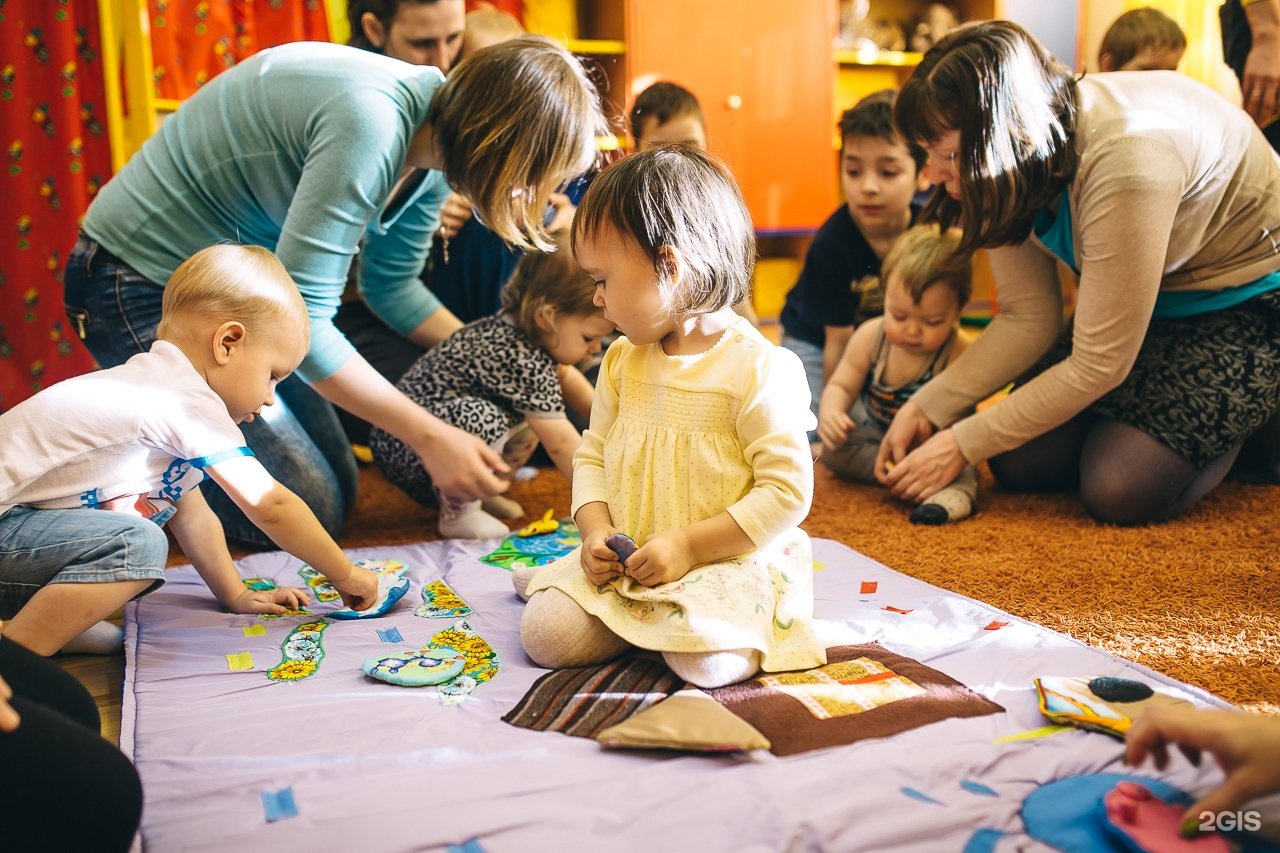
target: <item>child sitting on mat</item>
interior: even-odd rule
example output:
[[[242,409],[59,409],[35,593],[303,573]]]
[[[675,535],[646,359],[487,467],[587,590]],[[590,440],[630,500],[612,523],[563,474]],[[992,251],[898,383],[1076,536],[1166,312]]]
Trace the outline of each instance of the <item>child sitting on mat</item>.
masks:
[[[595,283],[573,260],[565,233],[557,234],[558,252],[525,254],[501,294],[503,310],[468,324],[422,355],[398,382],[398,389],[433,415],[490,443],[513,468],[523,464],[541,441],[552,461],[567,478],[572,478],[572,458],[582,437],[567,416],[558,372],[561,365],[573,365],[600,351],[601,338],[615,329],[593,302]],[[422,504],[440,506],[438,528],[443,537],[477,539],[504,536],[511,531],[500,518],[518,518],[524,511],[516,502],[501,496],[472,501],[460,500],[438,492],[415,452],[400,439],[374,428],[369,442],[376,462],[388,479]]]
[[[223,607],[235,613],[281,613],[309,600],[304,589],[248,590],[236,571],[219,522],[196,486],[210,476],[272,541],[325,575],[351,607],[362,611],[374,603],[378,582],[371,571],[354,566],[299,498],[275,480],[252,455],[237,424],[251,421],[274,402],[275,386],[295,369],[309,348],[309,319],[297,287],[271,251],[254,246],[218,245],[201,250],[178,267],[164,289],[161,317],[154,346],[122,365],[59,382],[0,416],[0,599],[5,636],[46,657],[60,650],[116,654],[123,643],[120,628],[102,621],[126,602],[162,584],[169,550],[164,523]]]
[[[820,460],[845,479],[876,484],[874,468],[881,441],[894,416],[911,395],[965,351],[968,342],[959,328],[959,316],[971,293],[971,267],[966,260],[957,265],[952,257],[959,240],[957,232],[941,234],[936,226],[919,225],[903,233],[885,258],[881,277],[884,307],[882,315],[857,327],[822,394],[819,408],[818,433],[824,445]],[[922,501],[908,516],[914,523],[939,524],[968,517],[975,510],[977,471],[971,464],[949,485]]]
[[[770,342],[732,308],[747,296],[756,249],[752,225],[739,190],[725,170],[705,154],[686,146],[664,146],[625,157],[599,174],[585,195],[573,225],[575,255],[596,284],[596,302],[625,336],[609,346],[600,370],[590,425],[574,458],[573,511],[583,546],[552,564],[513,578],[530,596],[520,624],[524,649],[537,664],[554,669],[600,663],[634,647],[658,651],[676,674],[703,688],[730,684],[764,671],[804,669],[825,663],[825,651],[814,635],[811,544],[799,525],[812,499],[813,471],[806,431],[813,426],[808,387],[799,358]],[[605,540],[619,531],[633,538],[639,549],[621,563]]]

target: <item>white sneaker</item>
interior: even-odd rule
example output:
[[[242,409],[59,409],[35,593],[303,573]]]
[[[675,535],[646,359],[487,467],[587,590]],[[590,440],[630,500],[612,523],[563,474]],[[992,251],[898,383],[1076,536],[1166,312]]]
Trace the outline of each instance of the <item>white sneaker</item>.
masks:
[[[509,527],[502,521],[483,511],[480,500],[458,503],[441,495],[438,525],[438,530],[443,537],[455,539],[486,539],[504,537],[510,533]]]

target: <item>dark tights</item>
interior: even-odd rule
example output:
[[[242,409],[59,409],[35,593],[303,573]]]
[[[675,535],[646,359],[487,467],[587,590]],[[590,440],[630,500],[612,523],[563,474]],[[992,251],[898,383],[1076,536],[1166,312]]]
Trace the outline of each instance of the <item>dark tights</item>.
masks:
[[[139,824],[142,805],[141,783],[134,767],[120,751],[101,737],[98,710],[87,690],[60,666],[11,641],[0,637],[0,674],[14,692],[10,702],[21,718],[16,730],[0,733],[0,767],[4,777],[4,796],[0,798],[0,848],[17,851],[128,851]]]
[[[1239,446],[1199,470],[1163,443],[1138,429],[1109,419],[1084,414],[1016,449],[992,458],[989,465],[1001,487],[1012,492],[1050,492],[1078,490],[1087,512],[1100,521],[1121,525],[1134,525],[1162,521],[1177,516],[1222,482],[1239,451]]]

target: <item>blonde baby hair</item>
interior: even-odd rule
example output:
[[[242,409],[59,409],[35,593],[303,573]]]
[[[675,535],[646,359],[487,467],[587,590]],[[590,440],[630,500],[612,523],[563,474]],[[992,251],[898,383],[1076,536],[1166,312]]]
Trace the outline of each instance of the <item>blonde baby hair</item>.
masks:
[[[544,308],[551,308],[557,316],[590,315],[600,313],[601,309],[593,303],[597,283],[576,263],[569,246],[569,235],[566,229],[551,235],[557,250],[549,253],[528,253],[520,259],[511,278],[504,286],[500,295],[502,309],[533,342],[541,343],[546,335],[537,325],[537,315]]]
[[[444,160],[444,171],[453,187],[471,199],[487,226],[512,246],[526,250],[549,251],[554,247],[542,223],[550,195],[566,180],[590,170],[598,157],[596,138],[608,130],[596,90],[579,61],[560,44],[544,36],[526,35],[478,50],[463,59],[436,92],[427,117]]]
[[[883,261],[881,282],[886,281],[890,273],[897,273],[914,302],[918,304],[924,293],[931,286],[940,282],[949,285],[955,293],[960,307],[968,303],[972,292],[972,278],[971,265],[966,257],[956,255],[960,240],[960,233],[956,228],[943,232],[935,225],[925,224],[912,227],[898,237]]]
[[[310,326],[306,306],[296,284],[278,258],[268,249],[252,245],[218,244],[199,250],[176,268],[164,290],[162,301],[162,318],[156,329],[157,338],[170,339],[190,331],[199,324],[219,324],[232,320],[242,322],[249,331],[284,324],[298,333],[304,342],[309,342]]]
[[[573,243],[604,229],[611,229],[621,238],[634,242],[654,263],[664,307],[675,314],[709,313],[744,301],[748,295],[756,251],[754,228],[738,186],[725,168],[709,155],[685,144],[655,148],[627,156],[602,171],[592,182],[573,220]],[[678,283],[670,278],[661,251],[668,247],[679,250],[686,274]]]
[[[513,16],[506,12],[491,6],[483,6],[467,13],[465,17],[465,27],[463,35],[462,55],[464,56],[481,48],[524,35],[525,31],[519,22]]]

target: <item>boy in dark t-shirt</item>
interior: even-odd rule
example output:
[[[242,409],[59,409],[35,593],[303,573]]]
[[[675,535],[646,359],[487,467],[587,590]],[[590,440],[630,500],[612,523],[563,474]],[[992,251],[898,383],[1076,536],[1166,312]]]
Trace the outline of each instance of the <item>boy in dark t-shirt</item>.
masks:
[[[893,109],[896,90],[886,90],[867,96],[842,115],[839,125],[842,135],[841,180],[844,203],[822,225],[809,248],[799,278],[787,296],[781,316],[782,344],[797,354],[804,363],[816,411],[825,381],[838,363],[855,326],[882,312],[878,281],[881,262],[897,238],[911,225],[918,210],[912,198],[929,184],[922,170],[927,157],[920,147],[904,142],[894,130]]]

